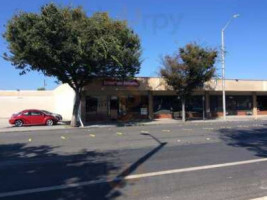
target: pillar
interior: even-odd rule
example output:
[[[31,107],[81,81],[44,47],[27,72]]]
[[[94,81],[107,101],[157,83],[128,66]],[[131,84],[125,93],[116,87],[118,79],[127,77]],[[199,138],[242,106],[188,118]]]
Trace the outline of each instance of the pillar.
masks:
[[[149,91],[148,94],[148,110],[149,114],[148,117],[151,121],[154,117],[153,114],[153,96],[151,91]]]
[[[206,114],[206,118],[211,118],[210,103],[210,97],[209,92],[205,92],[205,104]]]
[[[253,92],[252,97],[253,95],[253,115],[256,119],[257,117],[257,97],[256,92]]]

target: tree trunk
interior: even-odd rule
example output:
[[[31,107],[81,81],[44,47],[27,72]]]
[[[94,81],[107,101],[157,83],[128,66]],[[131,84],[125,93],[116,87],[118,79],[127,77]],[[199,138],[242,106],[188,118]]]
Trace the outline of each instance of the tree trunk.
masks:
[[[78,125],[78,116],[80,104],[81,98],[81,93],[79,91],[75,91],[75,100],[74,104],[72,117],[71,122],[71,126],[73,127],[77,127]]]
[[[185,122],[186,121],[186,117],[185,104],[185,100],[186,99],[182,98],[182,121]]]

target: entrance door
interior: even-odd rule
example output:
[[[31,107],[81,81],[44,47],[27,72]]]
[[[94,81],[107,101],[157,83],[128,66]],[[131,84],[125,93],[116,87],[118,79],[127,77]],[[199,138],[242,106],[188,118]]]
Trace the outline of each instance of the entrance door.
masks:
[[[111,96],[110,101],[110,116],[112,120],[114,120],[118,119],[119,104],[119,100],[117,96]]]

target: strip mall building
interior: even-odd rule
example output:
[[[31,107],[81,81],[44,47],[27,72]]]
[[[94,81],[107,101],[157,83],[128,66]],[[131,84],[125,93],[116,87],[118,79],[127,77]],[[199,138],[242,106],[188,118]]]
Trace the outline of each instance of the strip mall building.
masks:
[[[148,119],[163,118],[181,118],[181,104],[174,91],[169,88],[161,78],[149,78],[138,78],[133,81],[119,82],[98,80],[89,85],[85,88],[82,100],[81,111],[83,120],[87,122],[93,121],[116,120]],[[255,116],[267,115],[267,81],[237,80],[226,80],[225,91],[226,89],[226,107],[228,116]],[[222,116],[222,80],[213,80],[206,83],[204,87],[194,92],[193,96],[186,104],[187,117],[192,118],[214,118]]]
[[[81,115],[84,122],[98,121],[146,119],[165,118],[181,118],[181,104],[174,91],[167,86],[162,78],[136,78],[135,80],[122,82],[109,80],[97,80],[88,85],[83,92],[81,107]],[[6,118],[10,117],[12,113],[25,109],[35,108],[47,110],[61,114],[66,121],[71,119],[74,97],[74,92],[68,85],[64,84],[51,91],[0,91],[0,118]],[[226,102],[227,116],[252,116],[259,117],[267,114],[267,81],[239,80],[226,80]],[[222,80],[213,80],[206,83],[204,87],[195,91],[192,98],[186,104],[187,118],[214,118],[222,116]]]

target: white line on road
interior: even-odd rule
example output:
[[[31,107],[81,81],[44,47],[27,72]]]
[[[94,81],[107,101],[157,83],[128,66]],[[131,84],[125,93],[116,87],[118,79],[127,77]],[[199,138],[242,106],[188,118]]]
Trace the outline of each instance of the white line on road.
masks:
[[[175,174],[179,173],[197,171],[209,169],[220,168],[234,166],[249,164],[262,162],[266,162],[267,158],[263,158],[261,159],[257,159],[242,161],[228,163],[218,164],[203,166],[194,167],[178,169],[168,170],[164,171],[152,172],[148,173],[131,175],[124,177],[125,180],[141,179],[142,178],[158,176],[163,175]],[[123,179],[123,178],[115,178],[115,179],[111,181],[104,179],[106,180],[98,180],[81,182],[69,184],[60,185],[45,187],[30,189],[15,191],[3,193],[0,193],[0,198],[7,197],[22,195],[31,194],[35,193],[52,191],[66,189],[74,188],[78,187],[87,186],[106,183],[114,181],[119,181]],[[255,199],[258,200],[262,200],[260,199]]]
[[[267,200],[267,196],[263,196],[265,197],[255,198],[257,199],[250,199],[253,200]]]

